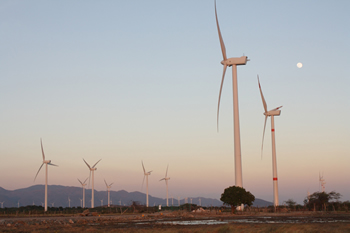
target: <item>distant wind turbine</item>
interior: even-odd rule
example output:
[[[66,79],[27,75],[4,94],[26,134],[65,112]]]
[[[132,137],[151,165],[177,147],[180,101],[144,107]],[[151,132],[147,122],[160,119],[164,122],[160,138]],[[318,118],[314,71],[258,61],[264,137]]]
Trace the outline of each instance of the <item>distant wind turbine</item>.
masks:
[[[92,191],[91,204],[91,208],[94,208],[94,171],[98,169],[96,168],[95,167],[101,159],[98,161],[91,167],[90,166],[87,162],[83,159],[86,164],[88,167],[90,171],[90,177],[92,174]]]
[[[69,209],[71,207],[70,202],[71,204],[71,201],[69,197],[68,197]]]
[[[144,167],[143,161],[142,160],[142,165],[144,173],[144,176],[142,185],[143,187],[144,180],[146,176],[146,191],[147,189],[146,194],[146,207],[150,206],[149,205],[148,192],[148,176],[152,174],[150,173],[153,171],[148,171],[147,173]]]
[[[103,206],[103,199],[101,199],[101,206]]]
[[[83,207],[82,203],[83,201],[84,200],[79,198],[81,205],[81,206],[83,209],[82,205]]]
[[[270,115],[271,119],[271,125],[272,145],[272,150],[273,180],[274,204],[274,207],[277,207],[279,205],[278,190],[277,169],[276,153],[275,138],[275,137],[274,116],[278,116],[281,114],[281,110],[279,110],[282,106],[276,108],[269,111],[267,109],[267,105],[262,92],[261,86],[259,80],[259,75],[258,77],[257,75],[258,79],[259,88],[263,105],[265,112],[264,111],[265,119],[264,128],[263,132],[262,145],[261,151],[263,151],[263,146],[264,136],[266,125],[267,119]]]
[[[42,139],[40,139],[41,143],[41,148],[42,152],[43,162],[38,171],[35,177],[34,182],[36,179],[36,178],[38,175],[41,169],[44,164],[46,165],[45,170],[46,171],[45,178],[45,209],[44,209],[46,213],[47,209],[47,193],[48,177],[48,165],[57,166],[57,165],[51,163],[51,160],[45,160],[45,156],[42,143]]]
[[[4,205],[5,201],[1,202],[0,201],[1,205],[1,208],[3,208],[3,203]]]
[[[325,192],[325,185],[326,183],[323,177],[323,175],[321,176],[319,172],[319,182],[322,189],[322,192]]]
[[[169,206],[168,203],[168,181],[170,178],[171,177],[167,177],[168,167],[167,165],[167,169],[166,172],[165,177],[160,180],[160,181],[165,180],[166,186],[166,200],[167,206]]]
[[[218,20],[216,6],[216,0],[215,2],[215,12],[217,28],[218,32],[223,59],[220,63],[224,66],[223,69],[223,73],[222,78],[219,95],[217,111],[217,129],[219,122],[219,111],[222,89],[224,80],[227,67],[232,67],[232,73],[233,77],[232,81],[233,85],[233,102],[234,124],[234,152],[235,174],[235,185],[239,187],[243,187],[242,172],[241,149],[240,135],[239,114],[238,97],[237,74],[237,65],[246,65],[247,61],[248,61],[247,56],[236,57],[232,58],[227,58],[226,54],[226,50],[225,45],[221,33]],[[243,204],[240,209],[243,210]]]
[[[50,203],[52,204],[52,207],[54,207],[54,202]]]
[[[83,202],[82,208],[85,208],[85,190],[86,182],[88,178],[85,178],[87,179],[83,182],[82,183],[79,179],[77,180],[81,183],[83,191],[83,200],[82,198]]]
[[[105,183],[107,188],[108,196],[108,207],[110,207],[110,189],[113,183],[112,182],[109,186],[106,181],[105,179],[104,181]]]

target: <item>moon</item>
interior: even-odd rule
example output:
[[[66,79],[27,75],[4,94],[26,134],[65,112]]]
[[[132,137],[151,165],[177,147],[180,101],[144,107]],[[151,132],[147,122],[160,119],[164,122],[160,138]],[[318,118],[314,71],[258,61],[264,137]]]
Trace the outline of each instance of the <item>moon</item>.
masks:
[[[298,64],[297,62],[297,67],[300,68],[302,68],[303,64],[299,62]]]

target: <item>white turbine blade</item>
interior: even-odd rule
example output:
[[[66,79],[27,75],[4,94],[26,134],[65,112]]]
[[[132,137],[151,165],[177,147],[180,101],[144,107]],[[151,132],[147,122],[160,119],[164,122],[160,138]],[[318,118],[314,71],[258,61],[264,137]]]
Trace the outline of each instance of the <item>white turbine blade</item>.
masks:
[[[114,182],[112,183],[108,186],[112,186],[113,183],[114,185]]]
[[[258,80],[259,88],[262,100],[265,112],[266,114],[267,110],[267,105],[263,95],[259,80],[259,76],[257,76]]]
[[[226,54],[226,50],[225,46],[221,33],[218,20],[216,6],[216,0],[215,3],[215,13],[217,26],[218,32],[220,43],[221,48],[223,56],[223,59],[226,60],[227,60]]]
[[[227,67],[227,65],[224,65],[222,79],[220,89],[218,102],[217,115],[217,132],[219,128],[218,129],[219,121],[219,110],[221,98],[222,89],[225,75]]]
[[[150,174],[148,175],[150,175],[153,170],[150,171],[146,173]]]
[[[169,166],[168,164],[166,172],[165,177],[167,177],[168,167]]]
[[[81,184],[82,185],[84,184],[78,179],[78,180]]]
[[[146,174],[143,162],[142,160],[142,165],[144,173],[145,174]]]
[[[91,169],[90,165],[83,159],[84,163],[85,162],[89,169]]]
[[[48,165],[57,166],[57,167],[59,166],[51,163],[48,163]]]
[[[142,191],[143,187],[143,186],[145,178],[146,175],[144,175],[141,189]]]
[[[158,181],[166,180],[165,179],[165,178],[163,178]]]
[[[108,186],[106,180],[104,178],[104,181],[106,185],[107,188]]]
[[[42,143],[42,139],[40,139],[41,143],[41,147],[43,159],[44,162],[45,160],[45,156]]]
[[[42,164],[39,168],[34,180],[35,181],[37,176],[41,169],[44,164],[43,162]]]
[[[265,116],[265,120],[263,132],[262,142],[261,153],[261,160],[262,158],[263,152],[263,148],[264,136],[266,125],[268,116]]]
[[[101,159],[95,163],[92,167],[93,168],[103,159]]]
[[[82,185],[85,184],[89,177],[87,178],[86,179]]]
[[[91,175],[91,171],[90,169],[89,180],[89,188],[90,186]]]

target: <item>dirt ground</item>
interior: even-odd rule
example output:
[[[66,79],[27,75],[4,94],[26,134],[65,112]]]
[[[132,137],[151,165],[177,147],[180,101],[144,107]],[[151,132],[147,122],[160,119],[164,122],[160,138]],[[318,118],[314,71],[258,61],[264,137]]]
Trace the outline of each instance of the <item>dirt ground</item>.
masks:
[[[12,217],[0,216],[0,232],[80,232],[84,231],[91,232],[138,232],[142,233],[151,232],[180,232],[184,233],[189,232],[218,232],[222,233],[227,232],[350,232],[350,213],[299,212],[289,213],[256,213],[232,215],[228,213],[191,213],[183,211],[171,211],[148,214],[142,214],[122,215],[118,214],[112,215],[88,216],[50,216]]]

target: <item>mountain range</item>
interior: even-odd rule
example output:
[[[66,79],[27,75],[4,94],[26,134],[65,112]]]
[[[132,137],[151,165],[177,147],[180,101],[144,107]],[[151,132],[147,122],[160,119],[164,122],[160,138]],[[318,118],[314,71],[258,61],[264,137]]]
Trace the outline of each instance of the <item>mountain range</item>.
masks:
[[[29,187],[11,191],[0,187],[0,203],[3,202],[3,207],[13,207],[33,205],[43,205],[44,201],[44,195],[45,185],[35,185]],[[48,206],[61,207],[68,207],[69,203],[68,199],[70,199],[70,207],[76,207],[81,206],[82,192],[82,187],[76,187],[56,185],[48,185]],[[137,191],[133,192],[128,192],[124,190],[110,192],[111,205],[130,205],[133,201],[138,202],[141,204],[145,204],[146,194]],[[191,203],[191,198],[193,204],[199,205],[200,201],[202,206],[222,206],[223,204],[220,200],[202,197],[188,197],[187,199],[187,203]],[[95,202],[95,207],[103,205],[107,205],[107,191],[100,191],[94,190]],[[155,197],[149,195],[149,206],[160,205],[166,205],[166,199]],[[274,203],[256,198],[253,206],[265,207],[273,204]],[[85,206],[90,207],[91,205],[91,189],[85,189]],[[182,204],[186,203],[186,199],[175,199],[169,198],[169,205],[178,206],[179,202]]]

